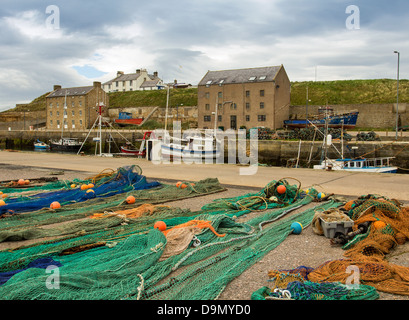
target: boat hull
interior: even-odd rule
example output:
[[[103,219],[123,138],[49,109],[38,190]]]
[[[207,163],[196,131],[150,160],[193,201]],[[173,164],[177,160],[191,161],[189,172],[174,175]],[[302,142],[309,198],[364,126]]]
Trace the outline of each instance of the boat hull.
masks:
[[[171,156],[175,158],[192,159],[217,159],[220,155],[220,150],[191,150],[184,148],[179,147],[181,146],[165,145],[162,144],[161,148],[161,152],[162,156],[166,157],[170,157]]]
[[[389,160],[393,158],[375,158],[371,159],[336,159],[338,160],[329,159],[325,162],[324,160],[321,164],[313,166],[314,169],[327,170],[336,170],[352,172],[382,173],[397,173],[398,167],[389,164]],[[384,164],[379,165],[379,161],[385,161]],[[369,165],[375,163],[375,161],[378,161],[378,165]]]
[[[133,119],[115,119],[115,123],[123,126],[126,125],[140,125],[143,121],[143,119],[141,118],[135,118]]]
[[[328,117],[328,128],[338,128],[351,129],[355,128],[359,112],[353,112],[348,114]],[[304,128],[309,125],[314,125],[318,127],[324,127],[326,124],[326,118],[320,119],[308,119],[308,121],[306,119],[290,120],[285,120],[283,125],[289,128]]]
[[[125,147],[121,146],[121,152],[126,154],[138,156],[144,156],[145,154],[145,152],[142,152],[142,154],[139,150],[135,150],[129,149]]]

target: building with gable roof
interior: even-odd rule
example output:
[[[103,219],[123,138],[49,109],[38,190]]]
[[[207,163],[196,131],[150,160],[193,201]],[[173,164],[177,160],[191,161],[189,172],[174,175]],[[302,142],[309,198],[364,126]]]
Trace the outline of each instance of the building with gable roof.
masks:
[[[158,77],[158,72],[155,71],[153,74],[148,74],[147,69],[137,69],[136,73],[126,74],[122,71],[117,71],[117,77],[107,82],[103,83],[102,87],[106,93],[114,92],[132,91],[141,90],[158,90],[164,88],[163,80]]]
[[[219,128],[223,130],[231,129],[235,130],[245,126],[248,129],[255,127],[264,127],[273,129],[277,129],[283,127],[283,121],[289,118],[290,96],[291,84],[283,65],[278,66],[215,71],[208,71],[198,84],[198,128]]]
[[[54,90],[46,96],[46,111],[47,109],[46,123],[47,129],[62,129],[66,130],[75,129],[90,129],[98,116],[99,106],[101,103],[105,106],[101,114],[108,114],[109,98],[106,92],[102,88],[100,82],[94,82],[92,86],[77,87],[67,88],[63,88],[59,85],[54,85]]]

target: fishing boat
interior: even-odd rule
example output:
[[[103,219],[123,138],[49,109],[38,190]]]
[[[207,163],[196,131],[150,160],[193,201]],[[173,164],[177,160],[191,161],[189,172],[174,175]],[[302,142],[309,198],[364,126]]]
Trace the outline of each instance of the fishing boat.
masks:
[[[121,126],[130,125],[139,125],[143,122],[144,118],[142,117],[133,118],[132,115],[132,113],[126,112],[119,112],[119,114],[118,118],[114,120],[115,123]]]
[[[338,128],[351,129],[355,128],[358,117],[359,111],[354,111],[350,112],[341,114],[334,114],[333,108],[329,107],[322,107],[318,109],[318,115],[307,119],[298,119],[284,120],[284,126],[291,129],[298,128],[304,128],[310,125],[314,125],[318,127],[322,127],[326,126],[326,122],[328,119],[328,128]]]
[[[51,140],[50,143],[50,148],[51,150],[64,151],[77,151],[81,148],[82,144],[77,138],[61,138],[57,140]]]
[[[391,160],[395,157],[378,157],[376,158],[364,158],[350,159],[346,158],[336,159],[327,159],[323,161],[318,165],[314,165],[314,169],[336,170],[340,170],[354,172],[362,172],[385,173],[397,173],[398,167],[392,165]]]
[[[188,135],[182,138],[167,136],[162,140],[161,146],[161,150],[162,158],[196,159],[217,159],[221,154],[221,149],[220,142],[213,136],[206,136],[196,135],[194,136]]]
[[[142,157],[146,156],[146,144],[147,140],[154,136],[152,131],[145,131],[142,139],[137,139],[135,140],[140,142],[140,144],[139,149],[135,149],[131,147],[131,143],[127,143],[126,147],[125,145],[120,147],[121,151],[121,153]]]
[[[50,147],[50,145],[37,139],[36,143],[35,141],[34,144],[34,148],[37,149],[49,149]]]

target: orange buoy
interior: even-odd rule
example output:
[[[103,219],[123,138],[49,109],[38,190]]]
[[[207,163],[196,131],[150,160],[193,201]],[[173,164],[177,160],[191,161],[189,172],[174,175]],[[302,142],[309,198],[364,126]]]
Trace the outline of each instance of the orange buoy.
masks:
[[[25,181],[25,185],[28,185],[30,182],[27,178]]]
[[[166,226],[165,222],[161,221],[157,221],[156,223],[155,221],[154,228],[159,230],[161,231],[165,231],[167,226]]]
[[[55,201],[51,203],[50,208],[53,209],[57,209],[61,208],[61,206],[59,202],[57,201]]]
[[[0,200],[0,206],[2,206],[6,205],[6,204],[4,200]]]
[[[135,198],[133,196],[129,196],[126,198],[126,202],[129,204],[131,204],[135,203]]]
[[[279,194],[284,194],[286,191],[286,187],[283,185],[279,185],[276,189]]]
[[[183,182],[179,181],[176,183],[176,187],[179,188],[181,187],[182,183]]]
[[[90,189],[89,189],[85,192],[88,193],[92,193],[90,192],[94,193],[94,190]]]
[[[382,220],[378,220],[374,222],[373,225],[376,230],[382,229],[382,228],[386,227],[386,226],[385,222],[381,221]]]
[[[82,185],[81,186],[81,190],[85,190],[88,189],[88,185],[84,184]]]
[[[9,196],[6,194],[2,194],[2,198],[7,198]]]
[[[182,189],[188,188],[187,187],[187,185],[183,183],[182,184],[180,187]]]
[[[17,183],[19,185],[25,185],[25,180],[23,179],[19,179]]]
[[[70,186],[72,189],[76,187],[76,184],[71,184],[71,186]]]
[[[4,192],[0,191],[0,195],[4,194],[2,193]]]
[[[87,185],[87,188],[93,188],[94,186],[95,185],[91,183]]]

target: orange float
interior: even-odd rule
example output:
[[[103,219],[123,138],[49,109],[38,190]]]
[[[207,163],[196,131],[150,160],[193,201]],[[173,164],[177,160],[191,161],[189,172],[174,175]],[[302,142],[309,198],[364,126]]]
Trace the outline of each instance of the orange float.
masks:
[[[25,180],[23,179],[19,179],[17,183],[19,185],[25,185]]]
[[[181,187],[182,183],[183,182],[179,181],[176,183],[176,187],[179,188]]]
[[[131,204],[135,203],[135,198],[133,196],[129,196],[126,198],[126,202],[129,204]]]
[[[286,187],[283,185],[279,185],[276,190],[278,190],[276,191],[280,194],[284,194],[286,191]]]
[[[59,202],[57,201],[55,201],[51,203],[50,208],[53,209],[57,209],[61,208],[61,206]]]
[[[0,200],[0,206],[2,206],[6,205],[6,204],[4,200]]]
[[[154,228],[159,230],[161,231],[165,231],[167,226],[166,226],[165,222],[161,221],[157,221],[156,223],[155,221]]]

